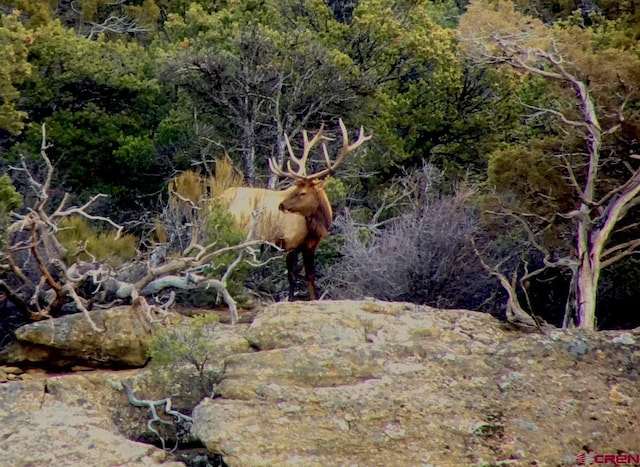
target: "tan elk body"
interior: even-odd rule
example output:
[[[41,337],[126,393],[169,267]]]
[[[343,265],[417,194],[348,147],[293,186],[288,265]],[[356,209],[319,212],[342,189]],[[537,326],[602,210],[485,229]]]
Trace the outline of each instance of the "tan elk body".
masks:
[[[253,236],[255,238],[264,240],[274,244],[288,251],[301,244],[307,236],[307,223],[303,216],[280,210],[279,206],[291,194],[295,186],[282,191],[245,187],[233,187],[228,189],[221,195],[220,200],[227,205],[229,211],[244,229],[248,230],[252,221],[252,212],[257,213]]]
[[[287,165],[287,171],[281,170],[274,159],[269,160],[270,169],[277,175],[295,180],[295,184],[284,190],[273,190],[244,187],[234,187],[228,189],[219,197],[241,225],[247,230],[252,220],[253,213],[257,213],[253,237],[273,243],[287,251],[287,264],[289,284],[289,301],[294,299],[298,270],[298,253],[302,254],[308,291],[310,300],[316,300],[318,296],[315,286],[315,253],[321,241],[328,235],[333,217],[332,207],[323,188],[325,177],[330,176],[349,153],[372,136],[364,136],[362,127],[358,138],[354,143],[349,144],[347,130],[340,119],[343,146],[335,162],[330,161],[325,141],[330,140],[323,135],[323,127],[310,141],[307,134],[303,131],[304,144],[303,153],[299,158],[295,156],[287,137],[285,137],[290,159]],[[306,175],[306,165],[310,150],[320,141],[327,168],[311,175]],[[297,166],[297,171],[292,169],[291,162]]]

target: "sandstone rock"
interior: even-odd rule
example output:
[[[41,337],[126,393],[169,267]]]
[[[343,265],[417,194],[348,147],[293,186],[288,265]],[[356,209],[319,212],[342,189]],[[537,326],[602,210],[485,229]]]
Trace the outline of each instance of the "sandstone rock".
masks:
[[[165,453],[147,444],[137,443],[127,439],[160,444],[158,435],[150,431],[147,425],[153,416],[148,407],[137,407],[131,404],[120,383],[127,381],[137,398],[154,402],[169,398],[172,409],[187,415],[203,397],[203,379],[207,381],[209,394],[223,373],[223,359],[238,352],[250,352],[249,343],[242,335],[247,326],[218,326],[214,324],[207,329],[207,365],[200,370],[187,362],[177,362],[169,367],[148,366],[142,369],[119,370],[107,369],[58,374],[51,374],[40,368],[33,368],[24,373],[20,367],[2,367],[4,375],[17,377],[23,380],[0,384],[0,437],[3,453],[0,464],[9,466],[18,465],[48,466],[55,465],[123,466],[154,465],[162,462]],[[57,363],[62,360],[60,349],[69,354],[68,361],[82,361],[73,351],[81,352],[89,346],[86,339],[78,335],[85,322],[56,321],[48,324],[53,331],[54,348],[44,351],[56,355]],[[144,345],[146,354],[145,333],[141,338],[134,332],[119,332],[131,319],[124,309],[96,321],[112,330],[104,337],[113,338],[121,344],[108,344],[104,346],[112,357],[125,348],[127,337],[140,356]],[[194,442],[189,425],[184,419],[181,423],[163,424],[155,421],[152,425],[166,441],[167,448],[173,448],[176,440]],[[172,331],[188,330],[190,318],[172,320]],[[173,421],[173,417],[164,413],[165,406],[155,406],[162,419]],[[73,342],[62,343],[63,337],[79,340],[75,348]],[[24,334],[39,336],[40,330],[30,330]],[[49,349],[43,345],[38,345],[37,349]],[[168,461],[167,465],[184,465]],[[10,446],[6,455],[4,445]],[[93,349],[94,356],[101,350]],[[38,343],[45,339],[38,336]]]
[[[323,309],[323,322],[319,323],[315,320],[309,320],[305,302],[295,302],[288,305],[286,313],[281,313],[281,308],[274,306],[268,307],[258,315],[249,329],[246,336],[250,343],[261,350],[267,350],[301,344],[350,344],[365,342],[365,326],[351,313],[345,313],[344,309],[339,306]]]
[[[123,390],[117,386],[123,381],[128,381],[138,399],[156,400],[171,398],[172,408],[188,415],[194,406],[206,395],[210,394],[215,384],[219,382],[223,373],[223,359],[238,352],[245,353],[251,350],[248,342],[242,335],[247,325],[227,326],[212,325],[207,337],[211,340],[207,344],[207,363],[201,373],[194,365],[187,362],[178,362],[168,367],[151,364],[147,368],[115,371],[107,369],[56,374],[50,374],[39,368],[30,369],[26,374],[18,367],[3,367],[0,375],[15,376],[24,380],[0,385],[0,417],[12,415],[19,417],[40,408],[45,400],[55,400],[71,407],[90,411],[111,420],[117,432],[133,440],[158,443],[158,436],[148,430],[147,423],[151,416],[149,409],[131,406]],[[166,440],[173,440],[177,437],[175,426],[156,424],[154,426]],[[171,329],[178,332],[188,329],[191,318],[171,319]],[[130,321],[125,310],[108,316],[108,326],[115,328],[122,327],[111,322],[120,320]],[[140,339],[134,339],[133,345],[139,347]],[[63,347],[70,350],[74,344],[68,343]],[[50,327],[63,327],[57,322]],[[77,336],[75,329],[69,336]],[[81,342],[77,349],[84,348]],[[80,359],[70,357],[70,361]],[[186,433],[179,436],[191,436]]]
[[[26,381],[20,381],[6,382],[0,385],[0,418],[11,417],[11,416],[18,417],[23,414],[37,410],[41,407],[45,396],[45,382],[42,380],[30,380]]]
[[[261,394],[262,389],[265,385],[276,384],[300,387],[322,387],[343,385],[381,376],[388,354],[365,345],[351,346],[323,346],[312,345],[308,347],[300,346],[255,353],[235,355],[226,359],[223,378],[217,389],[216,393],[226,398],[237,399],[251,399]]]
[[[166,456],[164,452],[152,446],[131,441],[115,433],[109,421],[77,407],[70,407],[60,402],[48,404],[37,410],[31,411],[20,417],[7,416],[0,419],[0,437],[3,446],[2,465],[43,467],[68,465],[69,466],[105,466],[124,465],[133,467],[157,465],[162,462],[164,466],[178,467],[185,465],[177,462],[163,462]]]
[[[106,310],[98,310],[91,312],[91,316],[97,327],[103,331],[98,333],[92,329],[87,319],[81,313],[68,315],[54,319],[31,323],[17,329],[15,334],[19,342],[0,352],[0,361],[15,364],[25,362],[45,362],[49,365],[64,366],[79,362],[97,365],[130,366],[134,367],[144,365],[147,360],[146,349],[153,334],[152,326],[141,312],[127,306]]]
[[[59,318],[28,324],[17,329],[15,333],[18,340],[11,343],[0,351],[0,364],[18,365],[43,364],[50,368],[57,368],[143,367],[148,360],[147,350],[156,331],[166,325],[159,323],[149,323],[148,318],[137,309],[130,307],[118,307],[108,310],[99,310],[91,313],[92,319],[103,332],[95,332],[83,314],[67,315]],[[220,361],[225,356],[235,353],[248,351],[250,343],[239,333],[247,326],[243,324],[235,327],[227,326],[212,326],[211,340],[214,344],[209,361]],[[189,328],[191,318],[175,314],[169,321],[171,329]]]
[[[576,465],[576,458],[585,448],[596,454],[638,453],[636,424],[640,416],[640,331],[590,333],[578,330],[523,334],[487,315],[463,310],[440,310],[408,304],[371,301],[323,301],[310,303],[279,303],[260,311],[251,326],[215,325],[202,334],[207,341],[207,364],[202,374],[190,363],[123,371],[105,370],[56,375],[16,369],[2,374],[24,379],[0,384],[0,444],[12,443],[7,465],[146,465],[159,460],[157,450],[121,438],[157,442],[156,436],[148,431],[149,409],[132,406],[117,383],[128,380],[138,398],[154,400],[171,397],[173,407],[187,414],[213,386],[216,398],[202,400],[193,413],[193,432],[212,452],[222,454],[228,466],[293,465]],[[60,360],[77,358],[64,356],[65,346],[48,351]],[[168,438],[178,436],[171,426],[161,433]],[[87,339],[70,331],[82,344],[79,349],[87,348]],[[187,317],[173,329],[190,329]],[[48,335],[61,342],[61,329]],[[62,413],[70,415],[68,425],[60,418]],[[143,341],[131,332],[132,340]]]
[[[638,433],[634,427],[640,417],[640,334],[636,332],[614,332],[552,331],[545,335],[521,333],[508,328],[490,316],[462,310],[443,311],[408,304],[341,301],[273,305],[260,313],[247,333],[247,339],[260,351],[226,357],[224,374],[214,399],[206,399],[194,411],[194,432],[212,452],[221,453],[229,466],[286,465],[484,465],[506,463],[516,465],[573,465],[584,448],[608,454],[637,452]]]

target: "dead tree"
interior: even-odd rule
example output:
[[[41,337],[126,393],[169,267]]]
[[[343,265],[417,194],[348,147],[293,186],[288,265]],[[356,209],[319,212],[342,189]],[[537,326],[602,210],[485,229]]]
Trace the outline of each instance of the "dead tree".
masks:
[[[113,227],[115,237],[120,236],[124,228],[107,217],[91,214],[90,210],[96,201],[107,195],[97,194],[83,205],[68,207],[70,196],[66,193],[57,206],[51,206],[51,186],[54,168],[47,154],[48,145],[43,124],[40,154],[46,167],[45,180],[38,180],[28,168],[25,160],[10,169],[24,174],[28,188],[35,194],[35,202],[22,213],[13,213],[15,220],[8,228],[10,240],[5,250],[0,255],[0,291],[18,307],[35,320],[52,317],[60,313],[63,307],[71,304],[86,317],[95,332],[101,331],[91,319],[90,306],[112,306],[111,297],[122,303],[131,303],[145,311],[150,320],[156,319],[153,314],[166,315],[162,307],[149,305],[148,298],[166,289],[211,288],[218,292],[230,310],[232,323],[237,322],[237,308],[233,298],[226,289],[227,282],[234,269],[244,260],[246,252],[256,253],[251,249],[265,242],[258,240],[250,240],[251,230],[246,241],[236,245],[221,247],[214,241],[203,243],[194,222],[191,239],[184,249],[169,257],[154,258],[154,251],[140,254],[138,258],[115,269],[91,257],[90,261],[77,260],[69,265],[62,260],[66,251],[56,237],[60,221],[70,216],[81,216],[87,219],[104,223]],[[212,261],[229,252],[238,252],[221,279],[209,277],[205,272]],[[90,293],[83,292],[89,284]]]
[[[624,120],[625,105],[630,94],[619,75],[619,93],[610,93],[620,97],[615,108],[609,109],[614,118],[607,127],[602,127],[592,92],[595,85],[580,77],[580,70],[558,50],[563,44],[554,42],[551,31],[535,20],[508,9],[498,12],[479,2],[470,9],[467,23],[463,21],[462,28],[467,49],[476,61],[485,65],[507,66],[519,73],[539,77],[559,86],[565,91],[566,101],[576,111],[558,110],[550,106],[538,107],[527,105],[534,117],[544,116],[556,119],[563,131],[581,139],[583,143],[578,151],[567,154],[553,154],[560,162],[576,200],[574,208],[568,212],[557,212],[557,216],[572,222],[572,249],[563,257],[555,257],[536,240],[525,213],[501,212],[514,218],[527,228],[531,244],[544,254],[544,267],[528,273],[528,277],[532,277],[549,268],[562,268],[569,271],[572,275],[563,325],[592,329],[596,329],[596,303],[598,283],[602,269],[640,251],[640,238],[633,238],[622,243],[611,240],[631,209],[640,204],[640,169],[637,162],[639,154],[617,154],[626,173],[625,179],[608,180],[601,169],[614,158],[603,150],[603,138],[617,131]],[[512,298],[516,295],[504,276],[500,279]],[[506,30],[496,32],[494,23]]]

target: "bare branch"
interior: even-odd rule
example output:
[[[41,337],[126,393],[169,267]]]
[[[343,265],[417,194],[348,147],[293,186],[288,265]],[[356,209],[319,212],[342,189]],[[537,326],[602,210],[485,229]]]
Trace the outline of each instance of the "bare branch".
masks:
[[[191,423],[192,418],[177,411],[172,409],[171,399],[167,398],[159,400],[154,400],[138,399],[135,395],[130,381],[125,380],[118,382],[109,382],[114,389],[120,390],[124,389],[128,399],[131,404],[136,407],[146,407],[151,413],[152,417],[148,420],[147,425],[148,430],[160,439],[163,450],[166,449],[165,440],[153,426],[154,422],[167,425],[173,425],[173,423],[162,418],[158,415],[158,411],[156,407],[162,407],[165,414],[173,416],[176,421],[185,421]]]
[[[58,218],[67,217],[76,214],[91,220],[97,220],[108,223],[116,229],[116,239],[120,237],[124,227],[116,223],[107,217],[92,215],[87,213],[86,211],[96,200],[109,196],[105,194],[100,193],[95,195],[81,207],[74,207],[62,210],[64,203],[67,199],[66,194],[64,200],[55,212],[49,217],[54,218]]]
[[[604,268],[611,265],[628,256],[639,253],[640,243],[640,239],[635,239],[630,241],[618,244],[602,252],[602,256],[601,267]]]
[[[101,33],[111,32],[117,34],[135,34],[151,32],[151,28],[138,25],[137,20],[130,18],[112,15],[107,18],[101,23],[90,22],[88,23],[91,27],[86,39],[92,40]]]
[[[478,250],[473,238],[471,238],[473,249],[482,265],[487,271],[490,274],[497,278],[508,295],[507,310],[507,317],[509,321],[518,324],[524,324],[530,326],[534,326],[539,328],[538,322],[529,315],[520,304],[515,287],[516,273],[515,271],[511,281],[502,273],[498,269],[498,267],[492,267],[487,264]]]

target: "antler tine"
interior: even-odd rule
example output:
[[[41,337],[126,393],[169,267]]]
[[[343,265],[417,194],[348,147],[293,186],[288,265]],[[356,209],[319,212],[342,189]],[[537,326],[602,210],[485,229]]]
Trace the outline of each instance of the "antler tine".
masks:
[[[294,178],[293,175],[295,174],[291,174],[287,172],[282,171],[278,165],[277,161],[272,157],[268,159],[268,161],[270,170],[276,175],[281,177],[288,178]]]
[[[309,141],[307,130],[303,130],[303,152],[301,158],[296,158],[294,154],[291,151],[291,161],[295,162],[299,168],[297,172],[298,174],[302,174],[307,179],[306,170],[306,166],[308,158],[310,151],[317,143],[325,138],[323,135],[324,123],[322,123],[318,131],[314,137]]]
[[[289,159],[286,172],[281,169],[274,158],[269,158],[269,166],[272,172],[279,176],[296,180],[312,180],[323,177],[334,172],[339,165],[343,162],[347,154],[357,148],[366,141],[371,139],[372,135],[364,135],[364,130],[361,125],[358,137],[354,143],[350,144],[347,130],[342,119],[338,119],[342,135],[342,147],[335,162],[331,162],[325,142],[333,139],[323,135],[324,124],[322,124],[314,137],[310,141],[307,132],[303,130],[303,149],[301,157],[296,157],[290,142],[289,137],[285,134],[285,141],[289,155]],[[323,155],[328,168],[311,175],[307,175],[306,170],[307,162],[311,149],[321,141]],[[293,170],[292,165],[292,161],[297,166],[297,170]]]
[[[288,136],[285,133],[285,140],[290,159],[287,163],[288,172],[284,175],[287,177],[297,179],[303,179],[306,175],[306,170],[305,166],[300,159],[296,158]],[[294,161],[298,167],[298,171],[293,171],[291,165],[291,161]],[[306,143],[307,137],[306,130],[303,130],[303,138]]]
[[[303,140],[303,151],[301,157],[296,157],[290,142],[288,135],[284,135],[285,141],[289,155],[289,161],[287,161],[287,170],[286,172],[279,168],[278,163],[272,158],[269,159],[269,165],[272,172],[279,176],[296,180],[305,180],[309,179],[306,173],[306,165],[311,149],[320,141],[330,139],[324,136],[323,137],[324,122],[314,137],[310,141],[306,130],[302,130]],[[292,165],[292,161],[297,166],[297,170],[293,170]]]
[[[349,145],[348,133],[346,128],[341,118],[340,117],[339,124],[342,135],[342,148],[335,162],[331,163],[327,148],[323,141],[323,154],[328,167],[328,168],[307,177],[307,179],[313,179],[320,178],[333,173],[336,169],[344,160],[347,154],[357,148],[367,140],[371,139],[372,135],[365,136],[363,127],[361,125],[357,140],[353,143]]]
[[[348,137],[346,129],[341,119],[339,119],[339,123],[342,131],[343,137],[343,151],[347,153],[352,151],[359,147],[362,144],[370,139],[371,139],[372,135],[364,136],[364,129],[362,125],[359,130],[359,134],[357,140],[352,144],[348,146]],[[347,145],[346,149],[344,146],[345,142]]]

